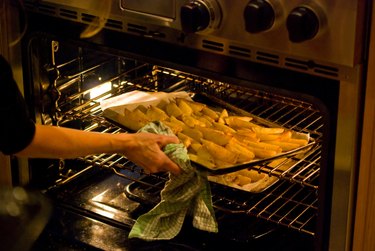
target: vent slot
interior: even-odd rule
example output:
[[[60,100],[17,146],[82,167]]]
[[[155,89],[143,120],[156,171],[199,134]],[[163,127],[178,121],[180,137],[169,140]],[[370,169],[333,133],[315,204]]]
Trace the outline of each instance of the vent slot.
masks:
[[[44,13],[49,14],[53,14],[54,16],[56,12],[56,8],[52,6],[43,4],[39,4],[38,7],[38,11]]]
[[[325,75],[334,77],[338,77],[338,75],[339,77],[338,72],[333,72],[322,69],[314,69],[314,72]]]
[[[304,70],[308,70],[308,67],[304,66],[305,65],[296,64],[287,62],[286,61],[285,66],[297,69]]]
[[[251,50],[246,48],[234,46],[232,45],[230,45],[229,48],[229,54],[231,54],[237,56],[247,57],[247,58],[251,57]]]
[[[279,56],[274,54],[258,51],[256,53],[256,60],[269,63],[275,64],[279,64]]]
[[[60,9],[60,16],[62,16],[68,18],[77,20],[78,19],[78,15],[76,11],[74,11],[66,9]]]
[[[311,69],[316,73],[332,77],[337,77],[340,75],[338,74],[339,70],[337,68],[329,66],[318,64],[311,60],[307,61],[300,60],[292,58],[286,58],[285,66],[302,70],[306,71],[310,69]]]
[[[202,43],[202,47],[206,49],[222,52],[224,51],[224,45],[221,43],[208,40],[203,40]]]
[[[304,61],[300,60],[291,58],[286,58],[285,61],[285,66],[293,68],[307,71],[311,66],[310,67],[306,61]]]
[[[108,19],[105,25],[105,26],[109,28],[113,28],[116,29],[121,30],[123,29],[123,25],[122,21],[112,20],[114,19]]]
[[[319,64],[315,64],[315,67],[314,72],[322,74],[331,76],[338,77],[339,73],[338,75],[339,70],[337,68],[329,66]]]
[[[130,32],[134,32],[137,33],[146,34],[147,32],[147,28],[143,26],[138,25],[130,23],[128,23],[128,29],[126,29]]]
[[[82,13],[82,21],[89,22],[95,21],[93,20],[98,17],[96,17],[96,16],[84,13]]]

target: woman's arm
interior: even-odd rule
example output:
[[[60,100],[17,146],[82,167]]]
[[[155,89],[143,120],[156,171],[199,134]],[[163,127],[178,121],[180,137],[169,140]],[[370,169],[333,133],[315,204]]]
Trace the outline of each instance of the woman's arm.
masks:
[[[74,158],[93,154],[108,153],[122,153],[131,161],[145,169],[153,173],[163,171],[170,171],[175,174],[179,173],[181,169],[162,152],[161,148],[170,143],[179,143],[178,137],[161,135],[149,133],[142,133],[128,134],[124,133],[118,134],[114,134],[94,132],[89,132],[61,127],[42,125],[36,125],[36,129],[34,137],[31,143],[24,149],[15,155],[21,157],[44,158]]]

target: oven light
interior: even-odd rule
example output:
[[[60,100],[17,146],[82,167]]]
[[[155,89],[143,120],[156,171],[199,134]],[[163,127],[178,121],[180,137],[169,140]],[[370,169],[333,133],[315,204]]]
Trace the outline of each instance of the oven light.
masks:
[[[112,83],[110,82],[106,82],[92,89],[89,94],[90,94],[90,99],[94,99],[100,96],[105,93],[110,91],[112,87]],[[101,97],[100,100],[96,100],[99,101],[107,97],[107,94],[106,97]]]

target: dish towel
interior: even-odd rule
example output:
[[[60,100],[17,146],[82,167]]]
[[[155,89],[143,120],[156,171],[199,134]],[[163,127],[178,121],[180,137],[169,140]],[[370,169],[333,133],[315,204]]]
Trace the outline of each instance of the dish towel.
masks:
[[[140,216],[136,221],[129,234],[129,238],[139,238],[145,240],[169,240],[176,236],[180,231],[187,215],[191,215],[193,220],[193,226],[198,229],[210,232],[218,232],[218,227],[212,204],[211,190],[207,178],[207,172],[194,168],[190,163],[186,147],[182,144],[169,144],[165,146],[164,151],[172,160],[180,166],[183,172],[178,175],[169,174],[169,179],[166,183],[164,188],[161,192],[161,202],[147,213]],[[139,131],[168,135],[174,135],[170,128],[157,121],[149,123]]]

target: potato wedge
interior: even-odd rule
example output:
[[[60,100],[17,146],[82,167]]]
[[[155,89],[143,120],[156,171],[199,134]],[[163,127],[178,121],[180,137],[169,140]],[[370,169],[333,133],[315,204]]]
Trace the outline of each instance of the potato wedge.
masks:
[[[182,121],[173,116],[170,116],[169,119],[170,122],[174,124],[178,125],[183,128],[187,127],[186,126],[186,124]]]
[[[260,140],[261,141],[272,141],[281,140],[281,134],[269,134],[259,133],[261,134],[256,134],[257,136]]]
[[[237,131],[232,128],[224,124],[222,124],[218,122],[213,122],[212,125],[213,128],[224,132],[225,133],[230,133],[232,134],[237,133],[235,132]]]
[[[241,163],[243,162],[247,162],[253,160],[255,156],[254,152],[253,152],[244,146],[240,144],[237,143],[237,140],[230,140],[228,144],[224,147],[230,151],[235,153],[239,155],[238,156],[237,162]]]
[[[281,147],[282,151],[287,152],[285,151],[290,151],[299,147],[300,147],[300,145],[296,143],[293,143],[281,141],[264,141],[264,143],[275,145]]]
[[[207,119],[207,116],[203,116],[199,117],[194,115],[192,115],[192,117],[198,120],[204,124],[204,127],[212,127],[214,122],[212,122],[212,120]]]
[[[163,121],[163,123],[171,129],[174,134],[177,134],[183,130],[183,126],[182,128],[179,124],[176,124],[170,121]]]
[[[255,133],[260,134],[280,134],[284,132],[284,129],[282,128],[272,128],[256,126],[253,126],[252,129]]]
[[[233,116],[228,116],[226,117],[230,117],[242,120],[248,122],[249,122],[254,118],[247,116],[237,116],[233,115],[235,116],[231,115]]]
[[[211,155],[206,146],[202,145],[202,147],[200,147],[197,151],[197,156],[201,159],[208,161],[212,163],[214,163],[214,158],[215,160],[214,156]]]
[[[213,110],[212,109],[205,106],[205,108],[204,106],[201,112],[206,115],[210,117],[211,118],[216,121],[219,117],[218,113]]]
[[[246,145],[249,146],[256,148],[268,150],[272,150],[278,152],[276,153],[281,153],[282,151],[282,150],[281,146],[274,144],[269,143],[271,142],[246,142]]]
[[[240,145],[253,152],[256,158],[260,158],[260,159],[273,157],[280,153],[281,149],[278,149],[278,151],[270,149],[265,149],[259,146],[258,145],[259,142],[242,142],[237,140],[235,136],[234,138],[230,140],[234,142],[231,143]]]
[[[238,130],[236,130],[237,135],[238,134],[243,135],[250,137],[255,137],[253,138],[257,137],[257,135],[252,129],[248,128],[238,128]]]
[[[203,137],[203,133],[199,130],[196,128],[185,127],[182,131],[182,133],[183,133],[188,136],[192,138],[198,142],[200,142]]]
[[[211,141],[219,145],[223,146],[229,143],[230,140],[233,136],[231,134],[225,133],[221,131],[215,129],[203,127],[195,127],[202,132],[204,140],[205,139]]]
[[[181,117],[183,114],[183,113],[179,107],[178,107],[176,103],[172,102],[171,102],[167,104],[165,110],[166,108],[166,111],[169,116],[173,116],[177,118]]]
[[[202,146],[201,144],[195,141],[193,141],[188,150],[188,152],[197,153]]]
[[[279,153],[274,150],[263,149],[255,147],[249,146],[247,146],[248,149],[252,151],[255,155],[255,157],[261,159],[270,158],[275,156]]]
[[[161,109],[155,106],[151,106],[147,109],[146,114],[147,118],[151,121],[164,121],[169,118],[167,114]]]
[[[184,100],[189,106],[193,111],[193,113],[201,112],[204,107],[206,107],[206,105],[202,103],[194,101],[186,100]]]
[[[223,109],[219,116],[218,121],[218,123],[223,124],[225,124],[225,117],[226,119],[229,115],[226,109]]]
[[[140,129],[148,123],[150,122],[147,117],[143,112],[138,109],[131,111],[127,109],[124,109],[124,116],[122,117],[120,117],[120,121],[119,122],[128,128],[132,130],[136,131]]]
[[[176,102],[178,106],[184,115],[190,115],[194,112],[193,110],[184,99],[176,99]]]
[[[225,123],[229,126],[234,129],[246,128],[250,129],[254,127],[255,124],[245,120],[241,119],[237,116],[230,116],[226,118],[225,119]]]
[[[187,148],[191,147],[190,146],[194,141],[194,139],[193,139],[185,134],[184,134],[180,132],[179,133],[178,131],[177,136],[184,145]]]
[[[207,140],[202,139],[202,145],[206,147],[208,151],[215,159],[215,161],[217,160],[228,163],[233,164],[237,162],[238,154],[236,154],[219,145]]]
[[[244,170],[240,170],[237,172],[236,173],[243,176],[247,177],[251,179],[251,182],[255,182],[260,180],[264,178],[266,174],[262,173],[257,172],[259,171],[252,170],[242,169]]]
[[[308,140],[304,139],[297,139],[291,138],[292,139],[288,139],[286,142],[297,144],[300,146],[304,146],[308,144]]]
[[[190,160],[195,162],[201,165],[210,169],[215,169],[216,165],[213,163],[204,159],[199,158],[196,154],[188,153],[189,158]]]
[[[183,114],[181,118],[184,123],[188,126],[191,127],[200,126],[205,127],[206,125],[205,123],[197,119],[190,115]]]
[[[240,141],[241,142],[245,142],[243,143],[250,142],[259,142],[260,140],[257,136],[256,132],[255,134],[251,129],[244,129],[240,128],[242,129],[237,130],[235,134],[234,133],[234,137]]]
[[[292,132],[290,131],[285,131],[281,133],[256,133],[257,137],[261,140],[259,141],[288,141],[290,140],[292,136]],[[254,129],[253,127],[252,131]],[[256,128],[255,131],[257,130]]]
[[[240,186],[243,186],[252,182],[252,179],[249,177],[239,174],[238,174],[235,179],[234,183]]]

